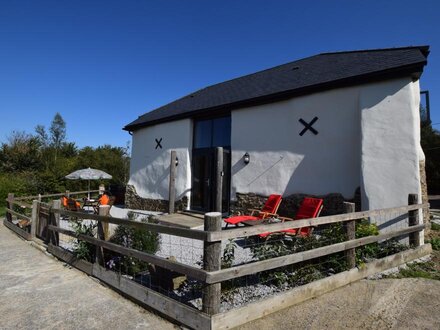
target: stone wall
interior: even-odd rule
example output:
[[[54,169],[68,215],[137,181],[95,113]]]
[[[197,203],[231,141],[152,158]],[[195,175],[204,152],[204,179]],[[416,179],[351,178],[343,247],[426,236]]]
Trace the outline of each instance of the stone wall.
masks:
[[[134,209],[153,211],[159,212],[163,212],[167,213],[169,208],[169,201],[167,200],[155,199],[143,198],[138,195],[134,186],[132,185],[127,185],[125,197],[125,204],[127,208]],[[185,195],[182,199],[175,202],[175,211],[180,211],[186,209],[188,204],[188,199]]]
[[[294,194],[284,197],[278,211],[279,216],[293,217],[298,209],[304,197],[311,197],[322,198],[324,201],[321,216],[334,215],[344,213],[344,208],[343,204],[345,200],[341,194],[337,193],[331,193],[323,196],[315,196],[308,194]],[[236,193],[236,201],[231,202],[231,214],[246,214],[248,209],[261,209],[266,201],[267,197],[251,193],[248,194]],[[354,202],[351,199],[350,202]]]

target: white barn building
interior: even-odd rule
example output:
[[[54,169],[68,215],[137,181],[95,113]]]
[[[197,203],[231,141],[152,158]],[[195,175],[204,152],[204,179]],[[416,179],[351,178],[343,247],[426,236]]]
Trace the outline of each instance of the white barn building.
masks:
[[[287,196],[294,194],[322,195],[338,193],[348,200],[353,199],[356,190],[360,191],[362,210],[406,205],[409,192],[422,196],[421,176],[424,172],[424,157],[420,144],[420,116],[419,112],[420,94],[419,79],[427,62],[429,46],[411,47],[330,53],[320,54],[207,87],[147,113],[123,128],[132,133],[132,153],[127,205],[166,211],[169,193],[170,152],[175,149],[179,161],[175,182],[177,207],[206,212],[213,209],[213,184],[215,147],[224,147],[224,211],[229,211],[239,195],[253,194],[263,196],[275,193]],[[244,160],[245,154],[250,156],[248,165]]]

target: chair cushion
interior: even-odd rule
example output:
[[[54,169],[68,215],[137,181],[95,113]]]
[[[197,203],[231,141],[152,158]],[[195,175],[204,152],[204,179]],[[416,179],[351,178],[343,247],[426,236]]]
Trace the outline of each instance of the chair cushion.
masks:
[[[245,221],[262,220],[259,218],[254,216],[244,215],[242,216],[235,216],[228,218],[224,220],[226,223],[233,224],[237,224],[241,222]]]
[[[312,198],[310,197],[305,197],[295,217],[295,221],[296,220],[312,218],[318,217],[317,216],[320,210],[320,208],[323,202],[323,199]]]
[[[281,201],[282,196],[280,195],[273,194],[269,196],[263,208],[262,207],[262,212],[275,213],[276,213],[277,210]]]

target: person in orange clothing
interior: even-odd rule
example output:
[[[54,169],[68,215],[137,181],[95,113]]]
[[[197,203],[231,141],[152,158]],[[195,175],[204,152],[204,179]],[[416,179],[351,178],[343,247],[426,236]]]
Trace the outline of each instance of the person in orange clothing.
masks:
[[[98,200],[99,201],[99,205],[109,205],[110,199],[110,197],[105,193],[101,195]]]

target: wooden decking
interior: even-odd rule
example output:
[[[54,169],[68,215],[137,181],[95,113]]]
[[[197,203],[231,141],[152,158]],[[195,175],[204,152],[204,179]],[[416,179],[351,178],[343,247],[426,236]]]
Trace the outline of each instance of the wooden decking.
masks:
[[[204,215],[202,214],[183,211],[184,212],[180,212],[172,214],[157,215],[155,217],[161,224],[166,225],[170,225],[179,227],[192,229],[199,228],[203,229],[204,221]]]

